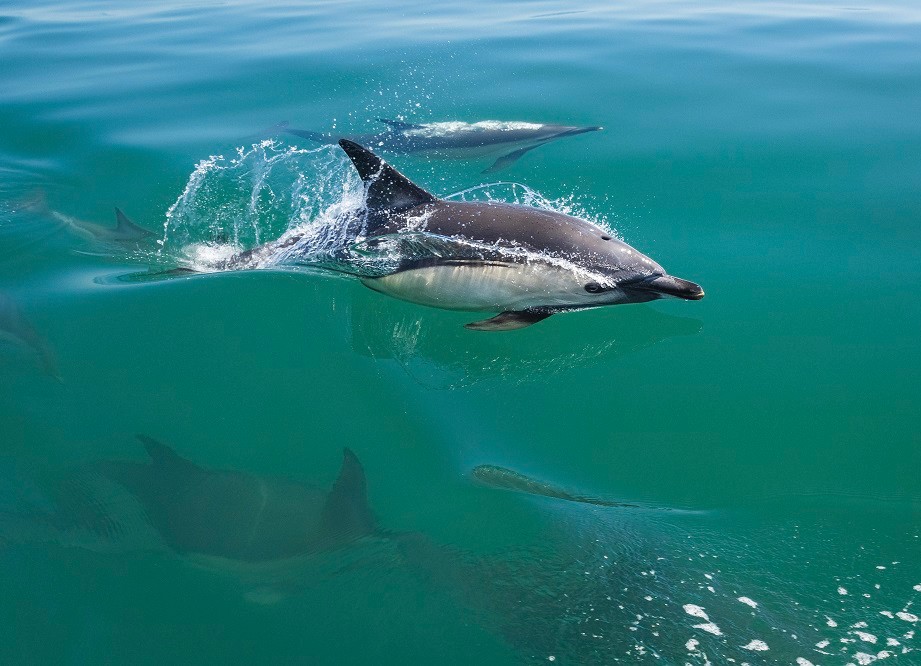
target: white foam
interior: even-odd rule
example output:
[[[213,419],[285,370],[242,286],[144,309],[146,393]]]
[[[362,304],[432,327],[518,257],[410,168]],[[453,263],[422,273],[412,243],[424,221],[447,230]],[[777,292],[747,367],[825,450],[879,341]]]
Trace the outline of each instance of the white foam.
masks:
[[[750,598],[742,596],[744,597],[738,597],[738,601],[747,605],[753,608],[757,608],[758,604]]]
[[[455,134],[492,131],[537,130],[543,128],[542,124],[518,121],[504,121],[486,120],[473,123],[458,121],[436,122],[421,124],[417,127],[403,131],[406,136],[439,137]]]
[[[796,657],[796,662],[797,666],[814,666],[814,664],[805,658],[799,657],[797,659]]]
[[[685,645],[686,649],[691,652],[696,651],[699,644],[699,640],[691,638],[687,641]]]
[[[683,607],[684,611],[689,615],[708,621],[709,621],[709,617],[703,608],[699,606],[692,604],[685,604]]]
[[[711,622],[708,622],[704,624],[693,625],[694,628],[697,628],[717,636],[723,635],[721,630],[716,624]]]
[[[826,616],[827,623],[826,621],[827,626],[833,628],[838,626],[836,622],[832,619],[830,617]]]
[[[865,666],[877,660],[877,656],[861,652],[856,652],[854,657],[861,666]]]
[[[852,632],[859,637],[862,641],[874,644],[876,643],[878,639],[875,635],[869,633],[858,631]]]
[[[915,623],[919,621],[918,616],[912,613],[909,613],[905,611],[900,611],[896,613],[897,617],[902,620],[908,622]]]
[[[848,593],[847,589],[843,587],[838,587],[838,591],[839,595],[847,595]]]
[[[768,645],[763,641],[756,639],[741,647],[743,649],[755,651],[765,651],[769,650]]]
[[[886,645],[891,647],[900,645],[899,641],[891,637],[886,639]]]
[[[913,586],[913,589],[916,591],[921,592],[921,584],[920,584]]]
[[[823,640],[817,643],[816,642],[816,647],[822,649],[826,647],[830,644],[830,640]]]
[[[893,620],[894,616],[894,615],[891,611],[885,610],[884,611],[880,611],[880,614]]]

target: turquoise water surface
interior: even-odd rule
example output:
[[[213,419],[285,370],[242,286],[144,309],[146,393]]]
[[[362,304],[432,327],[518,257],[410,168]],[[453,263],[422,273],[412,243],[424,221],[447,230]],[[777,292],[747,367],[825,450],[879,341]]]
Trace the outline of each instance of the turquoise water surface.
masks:
[[[54,2],[0,2],[0,664],[304,663],[309,664],[613,664],[919,664],[921,599],[921,301],[916,297],[921,245],[921,8],[893,0],[862,7],[829,2],[464,3]],[[341,242],[335,214],[361,202],[361,182],[341,149],[282,132],[282,127],[355,135],[381,132],[380,118],[416,123],[489,120],[604,127],[544,144],[498,172],[482,174],[497,157],[382,153],[398,169],[437,196],[522,202],[592,220],[707,292],[702,301],[665,300],[561,314],[519,331],[486,333],[462,327],[489,314],[439,310],[377,294],[321,259],[309,266],[271,261],[260,270],[213,270],[222,257],[304,229],[320,254]],[[347,446],[363,466],[373,526],[295,556],[255,562],[240,556],[207,557],[164,533],[164,520],[193,539],[243,534],[248,548],[271,548],[273,501],[289,519],[306,484],[327,516],[338,491],[353,501],[358,487],[335,481]],[[492,487],[470,475],[477,465],[501,466],[568,493],[637,505],[606,507]],[[151,465],[136,433],[156,438],[187,460]],[[116,206],[150,235],[113,241]],[[210,269],[206,275],[153,276],[177,266]]]

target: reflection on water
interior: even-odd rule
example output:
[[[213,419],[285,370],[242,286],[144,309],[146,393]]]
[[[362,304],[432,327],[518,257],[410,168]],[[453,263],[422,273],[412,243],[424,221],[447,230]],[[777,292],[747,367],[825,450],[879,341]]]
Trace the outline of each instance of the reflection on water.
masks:
[[[453,388],[471,385],[487,379],[521,382],[539,379],[574,368],[614,362],[619,357],[645,348],[672,337],[696,335],[703,326],[698,320],[664,314],[651,307],[635,306],[616,308],[615,312],[601,311],[564,314],[544,323],[545,329],[538,334],[526,330],[511,335],[474,336],[461,325],[470,317],[451,315],[416,306],[394,305],[386,299],[376,299],[362,299],[360,306],[347,304],[348,328],[352,348],[356,353],[380,359],[393,359],[417,382],[429,388]],[[578,332],[568,328],[568,324],[589,317],[595,318],[591,325],[578,327]]]

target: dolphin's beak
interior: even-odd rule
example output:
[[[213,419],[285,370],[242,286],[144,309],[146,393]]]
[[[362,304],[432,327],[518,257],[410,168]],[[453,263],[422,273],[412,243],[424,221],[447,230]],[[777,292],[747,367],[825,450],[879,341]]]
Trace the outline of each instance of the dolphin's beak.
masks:
[[[680,298],[687,300],[700,300],[705,296],[704,291],[700,285],[683,279],[667,275],[649,277],[641,282],[629,285],[630,289],[654,292],[662,296],[670,296]]]

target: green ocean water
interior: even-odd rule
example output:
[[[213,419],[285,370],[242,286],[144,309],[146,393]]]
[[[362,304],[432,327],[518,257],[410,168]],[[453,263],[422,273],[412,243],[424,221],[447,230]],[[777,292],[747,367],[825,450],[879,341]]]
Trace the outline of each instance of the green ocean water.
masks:
[[[321,664],[415,663],[918,664],[921,594],[921,306],[915,294],[921,257],[921,13],[912,3],[642,3],[222,3],[0,2],[0,664],[292,663]],[[562,314],[520,331],[482,334],[462,327],[483,315],[432,309],[386,297],[338,273],[277,268],[145,281],[131,275],[170,268],[222,240],[251,248],[303,223],[317,227],[358,181],[344,153],[265,129],[287,120],[291,127],[356,134],[380,131],[379,117],[416,122],[501,120],[603,126],[603,131],[550,141],[499,173],[482,174],[492,160],[385,155],[405,174],[440,197],[473,188],[509,202],[527,199],[601,223],[674,273],[704,286],[701,302],[667,300]],[[216,567],[146,539],[150,520],[113,487],[92,506],[110,521],[91,534],[49,528],[47,517],[63,502],[61,483],[105,461],[146,459],[136,433],[152,436],[203,467],[300,480],[330,489],[347,446],[361,459],[380,535],[267,572],[224,563]],[[634,503],[641,508],[607,508],[499,490],[475,482],[469,472],[481,464],[502,466],[578,494]],[[154,236],[140,244],[107,244],[74,232],[84,222],[115,227],[115,205]]]

